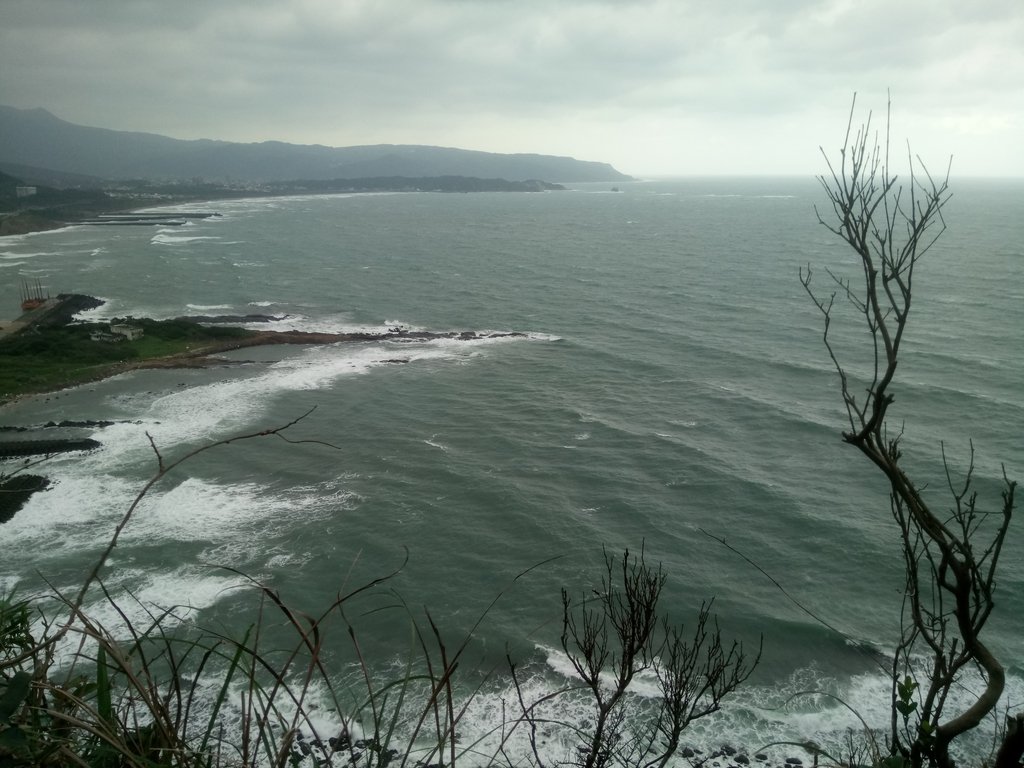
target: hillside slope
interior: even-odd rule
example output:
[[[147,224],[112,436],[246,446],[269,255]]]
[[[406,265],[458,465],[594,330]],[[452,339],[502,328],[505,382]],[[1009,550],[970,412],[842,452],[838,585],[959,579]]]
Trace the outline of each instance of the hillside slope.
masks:
[[[551,182],[618,181],[630,179],[608,164],[565,157],[531,154],[504,154],[416,145],[378,145],[334,148],[320,145],[299,145],[273,141],[247,144],[210,140],[180,140],[158,135],[81,126],[60,119],[43,109],[22,110],[0,105],[0,162],[111,179],[186,179],[201,177],[210,180],[256,181],[310,180],[399,176],[412,177],[452,175],[485,178],[501,178],[513,181],[539,179]]]

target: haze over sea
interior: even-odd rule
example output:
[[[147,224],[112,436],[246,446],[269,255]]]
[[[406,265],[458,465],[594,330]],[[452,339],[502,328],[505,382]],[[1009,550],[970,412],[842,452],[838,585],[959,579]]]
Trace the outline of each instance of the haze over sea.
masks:
[[[902,567],[883,478],[839,438],[844,422],[834,371],[821,341],[822,321],[798,281],[798,269],[811,263],[818,287],[828,290],[825,267],[857,279],[854,256],[815,220],[824,195],[813,179],[715,179],[582,186],[561,193],[401,194],[250,199],[192,206],[223,214],[180,227],[83,227],[0,240],[0,315],[15,315],[20,281],[37,278],[52,292],[90,293],[108,302],[88,318],[264,313],[281,317],[271,328],[322,331],[390,328],[524,332],[525,338],[252,348],[225,355],[243,365],[197,370],[146,371],[6,405],[0,424],[28,426],[66,419],[110,419],[119,424],[82,433],[104,443],[96,453],[53,458],[44,470],[56,483],[0,528],[0,589],[36,590],[43,579],[68,592],[78,584],[156,464],[147,431],[168,459],[213,440],[284,424],[316,407],[290,434],[336,446],[267,440],[234,444],[203,455],[158,485],[126,531],[103,578],[116,597],[131,591],[146,605],[192,604],[197,623],[241,629],[250,621],[226,565],[266,581],[300,607],[315,613],[339,592],[409,562],[389,585],[417,612],[425,605],[450,638],[468,631],[498,593],[507,590],[477,629],[464,667],[500,668],[507,648],[539,686],[565,682],[558,648],[561,585],[575,592],[596,586],[603,552],[641,548],[669,574],[664,606],[674,620],[692,621],[703,599],[713,597],[723,632],[765,647],[759,672],[719,715],[695,729],[688,743],[757,745],[784,739],[836,744],[860,722],[843,705],[828,697],[795,694],[813,689],[839,695],[872,724],[885,725],[889,687],[878,663],[898,633]],[[996,508],[1002,472],[1024,479],[1024,215],[1024,181],[953,180],[945,235],[919,266],[910,328],[895,386],[894,419],[905,419],[905,460],[934,500],[945,492],[941,445],[955,473],[965,470],[973,440],[976,486],[987,509]],[[1024,704],[1024,528],[1016,524],[1004,554],[989,638],[1009,665],[1008,702]],[[404,618],[374,616],[373,661],[383,669],[409,647]],[[844,310],[833,328],[850,359],[867,360],[854,314]],[[806,608],[846,634],[845,638],[809,617],[754,567],[701,531],[718,536],[766,569]],[[497,672],[483,689],[473,730],[512,689]],[[352,659],[339,635],[338,669]],[[516,582],[516,574],[552,557]]]

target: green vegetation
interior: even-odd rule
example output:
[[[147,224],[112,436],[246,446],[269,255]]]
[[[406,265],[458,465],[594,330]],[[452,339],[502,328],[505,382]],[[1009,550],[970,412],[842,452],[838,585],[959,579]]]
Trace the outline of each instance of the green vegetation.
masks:
[[[130,319],[125,322],[143,328],[144,334],[140,339],[116,341],[106,340],[93,341],[89,336],[97,332],[110,334],[108,324],[85,323],[54,327],[35,326],[0,340],[0,401],[21,394],[51,390],[104,377],[116,371],[125,364],[184,354],[202,349],[206,346],[253,335],[252,331],[229,327],[209,327],[185,320]]]

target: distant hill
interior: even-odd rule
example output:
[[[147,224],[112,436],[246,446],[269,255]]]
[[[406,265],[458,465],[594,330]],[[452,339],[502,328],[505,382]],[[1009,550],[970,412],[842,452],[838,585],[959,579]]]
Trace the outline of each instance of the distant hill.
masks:
[[[504,154],[416,145],[378,145],[334,148],[320,145],[299,145],[273,141],[247,144],[212,140],[180,140],[154,134],[120,131],[82,126],[61,120],[44,109],[23,110],[0,105],[0,166],[12,169],[27,166],[62,174],[74,174],[111,179],[203,179],[261,182],[302,179],[317,180],[380,177],[424,177],[457,176],[506,179],[510,181],[541,180],[551,182],[622,181],[631,179],[605,163],[578,160],[568,157],[527,154]]]

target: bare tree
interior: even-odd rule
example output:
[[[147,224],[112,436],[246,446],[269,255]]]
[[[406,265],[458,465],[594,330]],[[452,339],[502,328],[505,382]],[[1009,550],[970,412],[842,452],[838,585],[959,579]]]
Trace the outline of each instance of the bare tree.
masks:
[[[583,768],[605,768],[609,766],[633,766],[637,768],[663,768],[678,749],[682,732],[691,722],[719,710],[723,699],[749,677],[759,660],[761,650],[751,659],[738,641],[725,646],[706,602],[701,607],[694,631],[688,636],[681,625],[672,625],[660,615],[658,603],[666,579],[660,567],[654,569],[645,562],[643,550],[638,557],[626,550],[619,559],[605,553],[605,570],[599,590],[587,599],[575,600],[563,589],[563,628],[560,644],[594,703],[594,721],[589,731],[578,733],[577,764]],[[657,677],[660,696],[648,717],[631,717],[627,719],[624,704],[628,689],[637,675],[651,669]]]
[[[824,344],[839,375],[840,389],[849,424],[842,437],[867,457],[889,481],[891,510],[900,532],[906,577],[901,636],[892,665],[891,759],[914,766],[951,767],[950,744],[959,736],[979,725],[994,709],[1004,689],[1005,669],[981,636],[995,606],[994,593],[997,568],[1014,507],[1015,484],[1003,474],[1004,488],[993,512],[981,504],[973,487],[974,462],[973,445],[967,472],[956,478],[943,452],[945,479],[951,498],[948,508],[935,508],[902,465],[902,428],[890,429],[887,422],[894,399],[893,384],[911,308],[914,272],[919,262],[946,229],[942,211],[950,198],[948,166],[945,176],[936,179],[908,148],[909,178],[904,186],[890,170],[890,111],[887,107],[884,139],[872,132],[871,117],[854,133],[855,97],[837,166],[822,149],[830,173],[819,178],[833,209],[818,221],[852,248],[861,266],[861,279],[852,282],[828,270],[833,285],[830,294],[813,291],[811,267],[801,272],[801,282],[824,317]],[[863,370],[854,370],[838,356],[830,331],[837,296],[851,304],[870,340],[872,354]],[[966,671],[980,672],[984,687],[967,706],[955,712],[948,695]],[[1021,754],[1010,752],[997,766],[1018,766]]]

